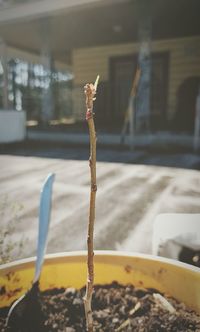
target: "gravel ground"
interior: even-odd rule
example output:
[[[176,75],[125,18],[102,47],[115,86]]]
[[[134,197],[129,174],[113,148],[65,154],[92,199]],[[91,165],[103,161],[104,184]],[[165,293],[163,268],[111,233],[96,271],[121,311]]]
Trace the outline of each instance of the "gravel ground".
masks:
[[[152,224],[157,214],[167,212],[200,213],[200,174],[198,170],[182,169],[175,167],[197,168],[200,163],[200,156],[187,154],[169,156],[154,155],[148,156],[143,153],[131,153],[135,164],[130,163],[130,152],[126,152],[127,156],[127,164],[112,162],[99,161],[97,167],[97,176],[98,184],[95,233],[95,249],[114,249],[138,251],[146,253],[151,253]],[[0,243],[3,238],[3,255],[9,254],[11,259],[30,256],[35,254],[37,230],[39,197],[42,183],[49,172],[56,172],[53,196],[53,206],[49,236],[48,253],[54,252],[85,249],[89,199],[89,169],[87,160],[78,160],[69,154],[67,160],[55,159],[56,151],[51,158],[46,158],[26,156],[0,155],[0,162]],[[109,159],[119,160],[120,153],[115,152],[112,156],[108,149],[104,155],[99,154],[99,160]],[[165,164],[173,167],[153,166],[156,162],[159,166]],[[136,164],[138,159],[145,164]],[[23,238],[23,242],[20,248],[20,242]],[[85,155],[88,156],[88,149]]]

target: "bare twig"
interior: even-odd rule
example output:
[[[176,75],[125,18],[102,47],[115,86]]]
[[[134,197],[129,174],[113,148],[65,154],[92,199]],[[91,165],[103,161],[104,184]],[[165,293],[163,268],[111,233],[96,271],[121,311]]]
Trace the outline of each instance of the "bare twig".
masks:
[[[93,330],[93,323],[91,303],[92,297],[94,278],[94,264],[93,259],[94,255],[93,248],[93,235],[94,231],[95,211],[95,203],[97,187],[96,180],[96,135],[94,122],[93,117],[93,102],[95,98],[98,81],[99,77],[97,77],[95,84],[88,84],[85,86],[86,104],[86,119],[88,123],[90,139],[90,156],[89,160],[91,179],[90,205],[89,217],[88,230],[87,244],[88,250],[88,256],[87,260],[88,272],[86,289],[86,293],[84,299],[85,313],[86,317],[87,331],[92,332]]]

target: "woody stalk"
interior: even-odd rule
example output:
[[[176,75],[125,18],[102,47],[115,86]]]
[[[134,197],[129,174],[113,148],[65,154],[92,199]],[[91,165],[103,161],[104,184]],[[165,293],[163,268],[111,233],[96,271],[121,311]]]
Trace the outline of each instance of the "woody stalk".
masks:
[[[90,156],[89,160],[90,172],[91,185],[90,198],[89,219],[88,224],[87,247],[88,248],[87,263],[88,272],[87,276],[86,293],[84,299],[84,303],[86,319],[87,331],[89,332],[93,332],[93,321],[91,304],[92,298],[94,279],[94,246],[93,242],[94,234],[95,210],[95,204],[97,187],[96,180],[96,134],[93,116],[93,103],[95,99],[96,92],[99,79],[98,75],[94,84],[86,84],[84,88],[86,99],[86,119],[88,123],[90,140]]]

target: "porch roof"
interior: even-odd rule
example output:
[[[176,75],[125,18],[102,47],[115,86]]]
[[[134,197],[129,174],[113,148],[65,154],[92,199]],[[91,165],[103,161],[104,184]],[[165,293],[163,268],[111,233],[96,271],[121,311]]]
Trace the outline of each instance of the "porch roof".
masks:
[[[44,32],[45,28],[49,41],[49,45],[55,60],[65,63],[70,63],[70,53],[73,48],[76,48],[137,41],[137,31],[139,17],[136,0],[79,0],[43,0],[20,5],[13,7],[2,9],[0,13],[0,35],[6,42],[10,46],[32,53],[39,54],[44,42]],[[200,10],[200,0],[153,0],[152,4],[153,30],[153,39],[159,39],[172,38],[196,35],[200,34],[199,14]]]

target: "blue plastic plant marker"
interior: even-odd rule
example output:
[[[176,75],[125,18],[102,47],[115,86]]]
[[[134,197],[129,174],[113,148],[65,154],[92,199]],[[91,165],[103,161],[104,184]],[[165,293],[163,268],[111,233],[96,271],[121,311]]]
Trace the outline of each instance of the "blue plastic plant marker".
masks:
[[[40,198],[39,219],[39,231],[38,235],[37,254],[37,258],[35,270],[35,274],[34,278],[33,283],[37,282],[39,279],[46,249],[47,243],[47,238],[50,220],[51,209],[52,193],[52,189],[55,176],[56,175],[52,173],[48,175],[47,179],[46,179],[42,189]]]

